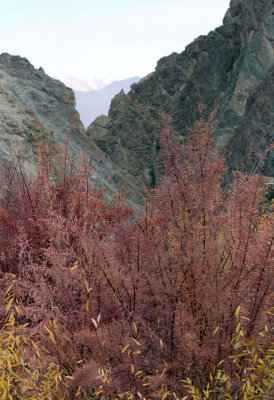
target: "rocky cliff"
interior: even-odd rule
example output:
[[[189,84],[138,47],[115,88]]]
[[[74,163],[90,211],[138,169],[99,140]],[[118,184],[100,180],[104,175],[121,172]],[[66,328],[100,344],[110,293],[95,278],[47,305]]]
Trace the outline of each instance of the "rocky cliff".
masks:
[[[35,166],[37,141],[46,143],[52,146],[64,146],[68,131],[70,131],[70,148],[77,158],[84,151],[92,154],[92,162],[95,167],[93,180],[99,184],[109,187],[112,192],[117,190],[119,183],[125,179],[123,172],[93,143],[87,138],[84,127],[80,121],[78,113],[75,109],[75,99],[73,91],[57,80],[53,79],[46,75],[42,68],[36,70],[27,59],[3,53],[0,57],[0,164],[7,160],[20,158],[29,172],[33,171]],[[133,178],[128,180],[131,197],[135,202],[138,197],[138,189]]]
[[[110,104],[113,97],[122,90],[126,93],[130,90],[130,86],[134,83],[138,82],[140,78],[138,77],[134,77],[123,80],[115,81],[104,87],[98,90],[84,91],[80,91],[74,90],[75,97],[76,101],[76,108],[78,111],[82,122],[85,127],[88,127],[98,116],[103,115],[107,115],[109,110]]]
[[[250,172],[260,163],[266,176],[273,177],[273,152],[267,152],[274,135],[273,111],[274,79],[274,6],[272,0],[232,0],[223,21],[223,25],[217,28],[206,36],[200,36],[180,54],[174,53],[159,60],[155,71],[130,87],[131,91],[126,95],[121,91],[112,101],[108,117],[100,117],[90,125],[87,132],[91,139],[118,165],[143,180],[149,180],[152,187],[157,181],[161,167],[159,161],[159,136],[161,129],[161,113],[172,114],[176,130],[182,134],[186,134],[186,126],[194,123],[198,116],[198,105],[203,102],[210,112],[215,110],[217,119],[220,123],[214,132],[217,149],[226,155],[229,164],[232,169],[240,169]],[[267,151],[266,161],[264,156]]]

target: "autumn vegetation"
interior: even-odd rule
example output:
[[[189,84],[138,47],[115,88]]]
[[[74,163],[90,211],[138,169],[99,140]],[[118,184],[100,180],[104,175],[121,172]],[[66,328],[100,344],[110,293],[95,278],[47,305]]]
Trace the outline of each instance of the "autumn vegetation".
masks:
[[[175,138],[170,117],[163,117],[162,156],[166,171],[158,188],[151,192],[141,210],[136,211],[128,207],[119,193],[108,201],[104,190],[96,188],[92,183],[93,166],[86,155],[79,161],[72,161],[67,146],[54,156],[44,146],[38,146],[40,162],[35,176],[29,178],[19,161],[7,165],[1,172],[0,232],[0,397],[4,399],[181,399],[236,399],[271,399],[273,395],[273,334],[271,330],[273,319],[273,263],[273,206],[265,200],[266,192],[260,175],[249,176],[239,172],[235,173],[229,187],[223,183],[227,170],[225,159],[216,154],[212,145],[212,117],[201,108],[201,118],[185,137]]]

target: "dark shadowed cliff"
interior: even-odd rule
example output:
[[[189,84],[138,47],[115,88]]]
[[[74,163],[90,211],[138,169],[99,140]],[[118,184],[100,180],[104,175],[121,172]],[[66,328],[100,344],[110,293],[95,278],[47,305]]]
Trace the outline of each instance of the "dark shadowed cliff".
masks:
[[[223,25],[217,28],[206,36],[200,36],[180,54],[174,53],[159,60],[156,70],[131,87],[131,91],[126,95],[121,91],[112,101],[108,117],[100,117],[91,124],[87,133],[102,150],[108,154],[117,165],[153,185],[157,182],[161,167],[159,160],[159,136],[161,129],[161,113],[172,114],[176,130],[183,135],[187,133],[186,126],[194,123],[198,116],[198,105],[203,102],[210,112],[214,110],[220,123],[215,132],[215,142],[219,151],[224,152],[232,169],[240,169],[250,172],[260,162],[263,167],[263,174],[271,178],[274,172],[272,152],[268,152],[268,159],[264,161],[264,155],[274,136],[273,109],[274,85],[274,5],[272,0],[232,0],[223,21]]]

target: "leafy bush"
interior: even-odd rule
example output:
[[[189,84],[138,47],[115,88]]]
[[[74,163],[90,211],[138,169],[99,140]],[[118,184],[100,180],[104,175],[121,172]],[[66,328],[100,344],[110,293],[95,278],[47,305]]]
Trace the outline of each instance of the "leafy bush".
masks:
[[[0,332],[0,395],[2,400],[11,399],[17,399],[32,400],[37,399],[41,400],[54,399],[60,399],[64,398],[65,392],[59,389],[63,378],[59,367],[56,363],[48,361],[46,356],[42,357],[43,346],[41,342],[43,341],[43,336],[39,334],[32,337],[28,336],[28,329],[27,324],[19,326],[16,322],[16,316],[22,317],[22,311],[20,306],[12,304],[15,300],[15,296],[12,292],[8,292],[6,312],[7,316],[2,323],[2,328]]]
[[[151,193],[150,198],[142,212],[135,213],[116,197],[112,202],[107,202],[102,191],[89,184],[92,168],[85,158],[77,168],[70,162],[67,150],[63,153],[63,162],[55,167],[47,152],[43,150],[36,178],[30,181],[21,168],[8,169],[3,177],[0,218],[1,289],[3,293],[11,285],[23,315],[14,317],[20,325],[28,324],[28,336],[43,332],[47,327],[52,334],[43,337],[44,352],[58,367],[61,374],[67,377],[67,398],[87,398],[96,396],[102,399],[127,398],[157,399],[180,398],[228,398],[239,399],[257,396],[261,389],[267,394],[267,385],[273,380],[269,352],[261,352],[260,334],[264,326],[270,327],[271,314],[267,313],[271,304],[273,241],[273,216],[271,204],[263,211],[264,190],[260,176],[246,176],[241,173],[236,174],[229,190],[225,190],[221,187],[226,169],[224,159],[214,152],[212,141],[212,118],[201,109],[201,119],[182,144],[172,133],[171,118],[165,118],[163,136],[161,145],[166,171],[160,187]],[[240,342],[242,352],[254,351],[265,365],[261,376],[257,360],[248,365],[248,374],[244,373],[243,358],[235,351]],[[235,313],[240,307],[245,318],[235,322]],[[265,380],[266,384],[258,384],[259,379]],[[5,299],[2,294],[0,301],[4,305]]]
[[[203,391],[194,386],[189,378],[184,381],[193,400],[220,399],[237,399],[250,400],[269,399],[274,397],[274,360],[273,337],[270,327],[266,324],[256,337],[250,338],[246,331],[242,330],[241,320],[246,321],[246,317],[240,315],[240,305],[235,312],[237,323],[236,329],[231,342],[233,346],[232,354],[229,357],[235,366],[234,372],[233,376],[221,369],[224,359],[220,362],[215,370],[210,374],[209,381]],[[269,311],[267,312],[273,316],[273,312]]]

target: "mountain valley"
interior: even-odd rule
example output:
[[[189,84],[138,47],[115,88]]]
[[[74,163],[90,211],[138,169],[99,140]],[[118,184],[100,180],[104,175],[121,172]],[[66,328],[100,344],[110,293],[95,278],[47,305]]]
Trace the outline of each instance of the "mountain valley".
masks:
[[[162,162],[159,156],[160,144],[159,139],[162,129],[161,114],[170,114],[173,119],[173,127],[178,134],[188,135],[188,125],[194,126],[198,116],[199,103],[203,103],[219,122],[214,132],[215,147],[226,157],[230,170],[241,170],[251,174],[260,166],[268,183],[273,183],[273,137],[274,133],[273,112],[274,84],[274,27],[273,5],[266,0],[232,0],[222,25],[207,35],[199,37],[180,54],[174,53],[159,60],[155,71],[140,80],[136,77],[128,80],[114,82],[99,91],[76,92],[76,105],[73,91],[60,82],[46,75],[42,68],[36,69],[25,58],[3,54],[0,58],[0,161],[18,157],[23,160],[27,169],[32,170],[35,164],[35,140],[41,140],[51,145],[64,145],[66,136],[70,130],[70,145],[77,156],[84,149],[92,152],[95,168],[94,181],[117,190],[116,183],[124,177],[132,183],[133,197],[144,185],[156,186],[163,169]],[[122,88],[124,88],[112,99],[108,115],[101,115],[85,129],[75,108],[81,111],[84,124],[88,125],[98,113],[106,113],[108,107],[105,101]]]

